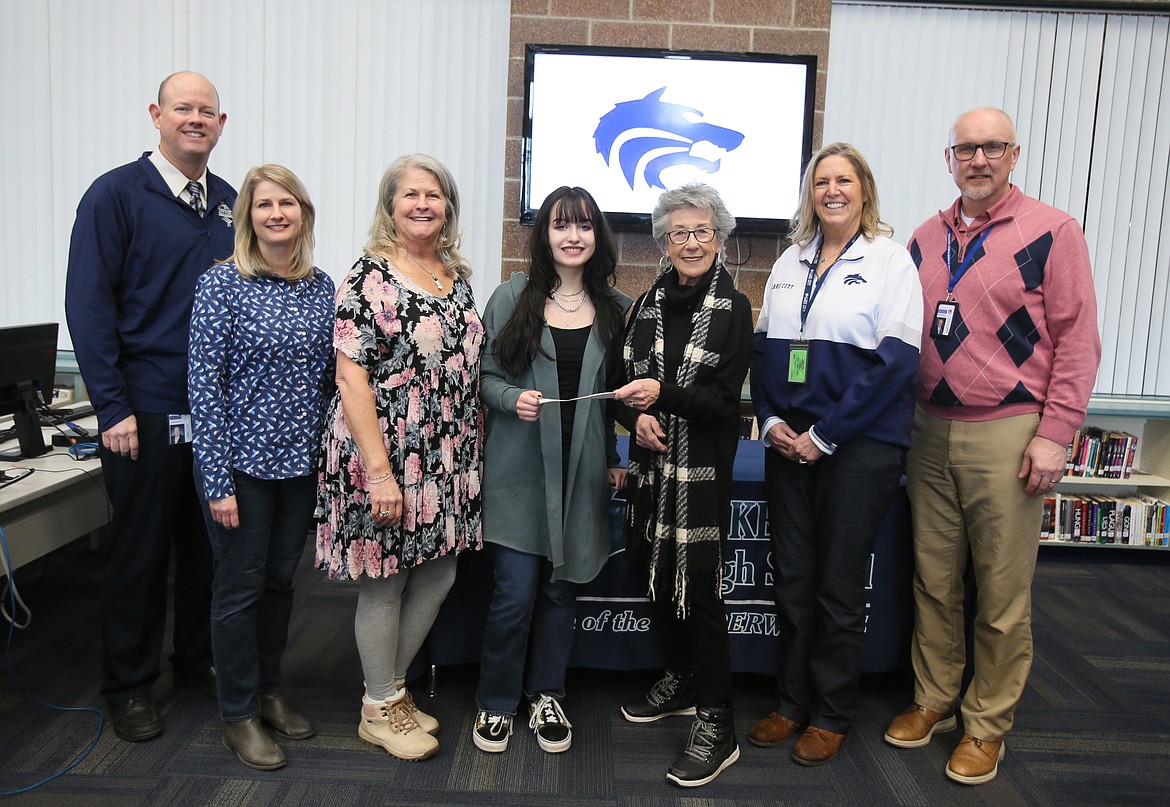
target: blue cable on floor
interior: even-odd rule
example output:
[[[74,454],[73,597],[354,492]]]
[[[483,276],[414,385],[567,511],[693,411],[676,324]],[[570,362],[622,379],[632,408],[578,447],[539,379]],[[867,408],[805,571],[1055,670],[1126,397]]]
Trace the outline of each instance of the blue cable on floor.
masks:
[[[6,536],[0,526],[0,551],[3,555],[3,570],[7,571],[7,584],[10,609],[9,630],[5,648],[5,655],[12,689],[28,700],[52,711],[69,712],[91,712],[97,715],[98,727],[94,738],[78,757],[61,770],[46,778],[25,787],[13,790],[0,791],[0,797],[16,795],[31,791],[63,775],[83,761],[95,747],[101,736],[104,725],[104,715],[102,709],[91,707],[63,707],[46,703],[34,697],[17,686],[11,651],[11,647],[16,628],[16,594],[14,576]]]

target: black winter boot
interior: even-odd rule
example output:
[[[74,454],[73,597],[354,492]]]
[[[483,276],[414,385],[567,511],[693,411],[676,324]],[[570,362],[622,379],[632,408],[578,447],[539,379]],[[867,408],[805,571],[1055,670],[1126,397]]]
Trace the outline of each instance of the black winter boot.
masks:
[[[695,694],[693,686],[693,674],[689,672],[682,676],[667,669],[663,678],[654,684],[647,694],[624,704],[621,708],[622,714],[627,721],[638,723],[652,722],[668,716],[695,714]]]
[[[737,761],[739,757],[739,748],[735,737],[733,709],[731,703],[718,707],[698,707],[688,740],[687,746],[683,753],[670,767],[667,773],[667,779],[683,787],[694,787],[703,785],[713,780],[725,769]]]

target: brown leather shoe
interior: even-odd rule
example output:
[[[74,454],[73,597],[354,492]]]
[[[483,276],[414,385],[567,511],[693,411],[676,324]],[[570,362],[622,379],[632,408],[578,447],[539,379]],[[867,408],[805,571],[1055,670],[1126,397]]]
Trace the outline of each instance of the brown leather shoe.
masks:
[[[259,715],[262,722],[269,727],[278,735],[287,739],[300,740],[306,739],[315,735],[315,730],[310,721],[295,711],[280,692],[259,693]]]
[[[962,784],[977,785],[989,781],[997,776],[998,764],[1005,756],[1005,746],[1003,741],[982,740],[965,733],[951,756],[946,769],[947,777]]]
[[[223,728],[223,742],[226,747],[234,752],[240,762],[251,768],[259,770],[274,770],[285,766],[287,760],[282,750],[263,728],[259,717],[253,717],[247,720],[235,722],[225,722]]]
[[[773,711],[767,716],[755,723],[748,733],[748,739],[752,744],[762,747],[773,747],[783,743],[802,728],[801,724]]]
[[[884,736],[886,742],[897,747],[908,748],[915,748],[927,745],[935,732],[946,732],[956,729],[957,721],[954,713],[946,714],[930,710],[914,703],[891,721]]]
[[[837,755],[849,733],[839,734],[809,725],[805,730],[794,747],[791,755],[793,760],[803,765],[810,766],[817,766],[827,763]]]

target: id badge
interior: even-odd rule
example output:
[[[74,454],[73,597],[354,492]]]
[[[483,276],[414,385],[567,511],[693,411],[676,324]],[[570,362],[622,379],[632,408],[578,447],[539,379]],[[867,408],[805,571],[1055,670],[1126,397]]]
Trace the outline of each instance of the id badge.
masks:
[[[790,351],[788,371],[788,382],[793,383],[805,383],[807,379],[808,349],[808,341],[793,341],[790,346]]]
[[[957,301],[941,301],[937,304],[930,335],[935,339],[949,338],[952,334],[958,319],[958,313],[959,309]]]
[[[193,438],[192,420],[190,414],[170,414],[168,417],[168,442],[173,445],[179,445],[192,442]]]

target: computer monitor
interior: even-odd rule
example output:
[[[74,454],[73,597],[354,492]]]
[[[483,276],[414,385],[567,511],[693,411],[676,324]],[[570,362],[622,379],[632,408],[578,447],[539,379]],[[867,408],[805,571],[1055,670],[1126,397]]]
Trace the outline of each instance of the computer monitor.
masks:
[[[38,407],[45,406],[52,402],[56,363],[56,353],[59,326],[56,322],[30,325],[0,327],[0,415],[13,414],[18,444],[18,451],[0,452],[0,459],[12,461],[41,455],[50,450],[44,440],[37,412]]]

